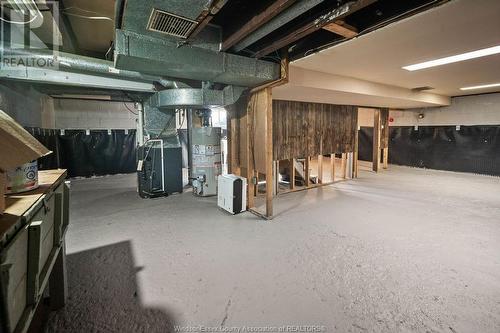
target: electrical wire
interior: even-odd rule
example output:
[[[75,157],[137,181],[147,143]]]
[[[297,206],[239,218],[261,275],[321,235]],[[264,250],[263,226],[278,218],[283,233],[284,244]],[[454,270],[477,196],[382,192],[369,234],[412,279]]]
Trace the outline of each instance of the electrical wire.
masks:
[[[125,91],[121,91],[125,96],[126,97],[130,100],[136,103],[140,103],[141,101],[137,99],[132,98],[132,96],[131,96]]]
[[[33,4],[33,8],[35,9],[29,9],[28,3],[24,4],[26,5],[31,15],[32,11],[35,11],[35,16],[28,21],[14,21],[3,18],[0,14],[0,20],[7,23],[11,24],[24,25],[29,24],[35,21],[38,17],[42,17],[43,19],[43,15],[38,7],[34,2]],[[9,8],[5,6],[1,5],[0,8],[7,8],[16,12],[19,12],[13,8]],[[21,7],[17,9],[21,10]]]
[[[105,55],[105,58],[107,61],[108,57],[108,56],[112,49],[114,45],[114,41],[113,40],[110,44],[110,46],[108,50]]]
[[[126,102],[123,102],[124,105],[128,111],[137,116],[138,116],[138,113],[133,112],[127,105]]]
[[[103,20],[107,21],[114,22],[114,19],[110,18],[111,17],[99,16],[88,16],[76,14],[63,12],[64,15],[76,17],[85,19],[94,20]]]
[[[38,14],[28,21],[24,21],[24,22],[8,20],[0,16],[0,20],[2,21],[10,24],[25,25],[29,24],[35,21],[38,17]]]
[[[74,9],[85,12],[90,13],[97,14],[101,15],[101,13],[94,11],[83,9],[79,7],[75,6],[69,6],[71,7],[64,8],[63,11],[68,11],[72,9]]]
[[[73,16],[81,18],[97,20],[108,20],[114,22],[114,19],[104,15],[98,12],[84,9],[81,8],[76,6],[72,6],[67,8],[63,9],[62,13],[69,16]],[[96,14],[100,16],[90,16],[82,15],[74,13],[69,13],[68,11],[72,9],[76,9],[75,10],[87,13]]]

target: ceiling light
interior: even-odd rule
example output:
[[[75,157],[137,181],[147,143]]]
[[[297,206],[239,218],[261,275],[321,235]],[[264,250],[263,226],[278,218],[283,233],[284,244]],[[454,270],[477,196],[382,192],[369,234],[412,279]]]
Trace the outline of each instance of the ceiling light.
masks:
[[[492,47],[465,53],[447,57],[407,66],[401,68],[410,71],[414,71],[434,67],[452,63],[468,60],[476,58],[483,57],[500,53],[500,45]]]
[[[470,90],[474,90],[483,89],[487,88],[500,87],[500,83],[493,83],[495,84],[489,84],[476,86],[464,87],[459,89],[465,91]]]

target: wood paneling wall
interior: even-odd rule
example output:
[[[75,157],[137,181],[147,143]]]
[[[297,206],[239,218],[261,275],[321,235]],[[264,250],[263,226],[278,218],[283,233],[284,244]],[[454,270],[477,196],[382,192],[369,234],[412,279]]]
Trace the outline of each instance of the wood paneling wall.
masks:
[[[274,100],[273,105],[273,126],[274,160],[282,160],[335,153],[350,152],[354,151],[358,112],[356,106],[349,106],[292,101]]]

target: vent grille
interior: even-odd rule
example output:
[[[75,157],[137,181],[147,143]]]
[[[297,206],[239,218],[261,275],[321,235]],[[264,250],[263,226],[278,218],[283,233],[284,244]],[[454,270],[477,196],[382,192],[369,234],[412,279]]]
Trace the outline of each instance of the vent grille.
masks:
[[[172,36],[184,38],[187,38],[192,31],[196,26],[197,22],[163,11],[157,9],[153,9],[149,21],[148,26],[148,30],[163,33]]]
[[[429,90],[433,90],[435,88],[428,86],[424,86],[420,87],[412,88],[412,91],[417,92],[425,91]]]

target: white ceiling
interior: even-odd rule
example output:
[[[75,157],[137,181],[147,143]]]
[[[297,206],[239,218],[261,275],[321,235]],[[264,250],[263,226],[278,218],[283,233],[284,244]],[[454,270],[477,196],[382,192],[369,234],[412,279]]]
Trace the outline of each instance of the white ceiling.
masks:
[[[411,108],[445,106],[450,104],[450,97],[424,92],[414,92],[409,89],[343,76],[332,74],[291,66],[289,73],[289,82],[285,85],[280,86],[273,88],[273,99],[279,99],[310,102],[378,107],[400,108],[402,109]]]
[[[349,77],[411,89],[416,87],[429,86],[436,88],[428,92],[449,96],[500,91],[500,88],[496,88],[465,92],[458,89],[462,87],[500,82],[500,54],[413,72],[402,70],[402,66],[413,64],[488,47],[500,45],[500,0],[454,0],[444,5],[393,24],[318,53],[294,62],[293,66],[315,71]]]

